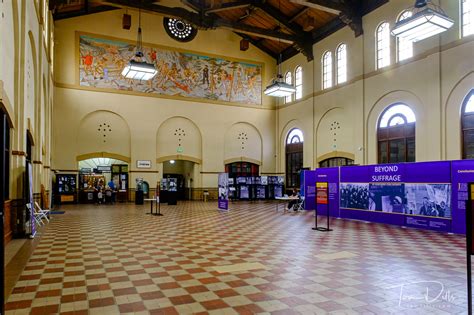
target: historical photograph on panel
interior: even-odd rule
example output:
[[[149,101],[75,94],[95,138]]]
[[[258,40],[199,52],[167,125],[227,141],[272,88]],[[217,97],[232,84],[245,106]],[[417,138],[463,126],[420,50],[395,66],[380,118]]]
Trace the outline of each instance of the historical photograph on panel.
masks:
[[[358,209],[362,209],[366,210],[369,209],[369,183],[341,183],[340,188],[340,207],[343,208]]]
[[[451,184],[405,184],[405,194],[407,201],[406,214],[451,218]]]
[[[394,183],[395,184],[381,183],[379,184],[370,184],[369,189],[369,210],[381,211],[391,213],[404,213],[405,197],[404,184]]]

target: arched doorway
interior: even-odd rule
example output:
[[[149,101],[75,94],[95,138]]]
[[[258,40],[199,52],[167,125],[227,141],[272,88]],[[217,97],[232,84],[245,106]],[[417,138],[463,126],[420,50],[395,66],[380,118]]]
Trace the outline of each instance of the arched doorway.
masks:
[[[79,203],[105,203],[124,202],[128,200],[129,178],[129,166],[127,161],[115,158],[103,157],[93,157],[78,161],[78,168],[79,174],[78,183]]]
[[[378,163],[390,163],[411,162],[415,162],[415,130],[416,118],[414,113],[410,107],[400,103],[389,106],[382,114],[377,127],[378,155]]]
[[[300,186],[300,171],[303,166],[303,142],[304,140],[302,130],[295,128],[290,131],[286,139],[285,151],[286,163],[286,189],[299,188]]]
[[[193,180],[195,169],[195,164],[197,163],[187,160],[177,160],[171,159],[163,162],[163,179],[167,183],[162,185],[167,185],[167,191],[176,192],[176,196],[177,200],[192,200],[192,194]]]

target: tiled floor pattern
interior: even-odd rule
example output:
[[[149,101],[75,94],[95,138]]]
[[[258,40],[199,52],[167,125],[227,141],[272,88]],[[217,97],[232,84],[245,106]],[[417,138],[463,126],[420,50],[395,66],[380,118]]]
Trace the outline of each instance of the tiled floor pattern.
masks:
[[[176,206],[162,206],[163,217],[147,216],[149,206],[121,205],[112,206],[80,205],[64,207],[65,215],[56,215],[43,232],[42,237],[6,304],[7,314],[114,314],[125,313],[148,314],[327,314],[466,314],[464,237],[353,221],[332,220],[333,231],[325,233],[311,230],[314,220],[312,213],[276,213],[274,203],[233,203],[229,212],[218,212],[213,202],[181,202]],[[230,267],[229,272],[218,273],[213,267],[257,262],[265,268],[244,270]]]

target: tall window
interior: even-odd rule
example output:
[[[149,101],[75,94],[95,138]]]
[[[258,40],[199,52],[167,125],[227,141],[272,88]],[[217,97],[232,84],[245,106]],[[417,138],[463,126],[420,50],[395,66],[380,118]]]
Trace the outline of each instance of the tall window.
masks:
[[[474,89],[468,95],[465,100],[463,106],[462,117],[461,121],[462,129],[462,143],[463,147],[462,154],[463,159],[474,159]]]
[[[296,87],[295,99],[297,100],[302,98],[303,79],[302,76],[302,68],[301,66],[297,66],[295,70],[295,89]]]
[[[285,76],[285,83],[292,85],[293,84],[292,79],[292,73],[289,71],[288,71]],[[292,94],[285,97],[285,103],[288,103],[292,101],[292,98],[293,94]]]
[[[389,23],[385,22],[381,24],[377,29],[376,33],[377,67],[379,69],[390,65],[390,32]]]
[[[469,35],[474,34],[474,0],[462,0],[461,7],[462,5],[462,36],[464,37]]]
[[[413,44],[412,42],[401,37],[397,37],[398,62],[399,61],[405,60],[412,57],[413,55]],[[399,17],[398,21],[401,21],[412,16],[412,12],[407,10],[402,13]]]
[[[323,54],[322,62],[323,76],[323,89],[326,89],[332,87],[332,52],[328,51]]]
[[[416,118],[414,113],[408,105],[400,104],[396,104],[387,108],[384,112],[379,122],[377,134],[378,142],[378,163],[415,162],[415,128]]]
[[[343,83],[347,81],[347,45],[345,44],[340,44],[337,49],[336,51],[337,67],[337,84],[339,84]]]
[[[299,172],[303,165],[303,134],[300,129],[292,129],[289,133],[286,140],[286,145],[285,149],[286,155],[286,188],[299,188],[300,184],[300,176]]]

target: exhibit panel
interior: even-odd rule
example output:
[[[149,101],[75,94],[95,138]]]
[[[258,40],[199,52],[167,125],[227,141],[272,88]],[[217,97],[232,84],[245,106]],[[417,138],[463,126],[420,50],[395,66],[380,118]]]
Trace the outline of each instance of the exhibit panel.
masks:
[[[315,200],[316,182],[328,181],[329,206],[318,204],[318,215],[324,215],[329,207],[331,216],[373,222],[461,234],[465,233],[465,203],[468,193],[468,182],[474,181],[474,161],[441,161],[439,162],[427,162],[354,166],[330,168],[324,168],[305,172],[305,186],[306,202],[305,209],[312,210],[315,206]]]

